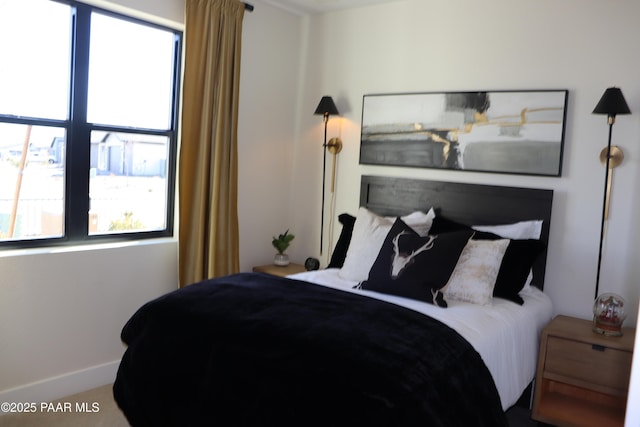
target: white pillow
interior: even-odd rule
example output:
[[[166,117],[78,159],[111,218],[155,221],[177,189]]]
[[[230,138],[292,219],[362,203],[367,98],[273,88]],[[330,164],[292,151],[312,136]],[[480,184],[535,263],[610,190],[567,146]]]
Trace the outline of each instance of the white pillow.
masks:
[[[534,239],[539,240],[541,235],[543,220],[531,220],[529,221],[523,221],[511,224],[488,226],[472,226],[473,229],[480,231],[489,232],[508,239]]]
[[[434,209],[430,208],[428,212],[426,213],[420,211],[416,211],[408,215],[400,217],[402,220],[422,237],[427,236],[436,215]],[[393,223],[395,221],[395,217],[385,217]]]
[[[338,275],[344,279],[358,281],[367,281],[369,272],[376,259],[385,239],[395,220],[395,217],[383,217],[375,214],[364,207],[360,207],[357,214],[352,235],[343,266]],[[435,213],[431,208],[428,213],[417,212],[401,217],[405,223],[422,236],[426,235],[431,226]]]
[[[375,261],[382,245],[393,223],[388,219],[377,215],[362,207],[358,211],[355,222],[352,235],[344,263],[339,273],[342,278],[357,281],[363,281],[367,279],[369,270]]]
[[[489,305],[492,301],[494,287],[503,258],[510,241],[508,238],[498,240],[469,240],[461,253],[455,268],[446,286],[442,289],[445,299],[464,301],[481,305]]]

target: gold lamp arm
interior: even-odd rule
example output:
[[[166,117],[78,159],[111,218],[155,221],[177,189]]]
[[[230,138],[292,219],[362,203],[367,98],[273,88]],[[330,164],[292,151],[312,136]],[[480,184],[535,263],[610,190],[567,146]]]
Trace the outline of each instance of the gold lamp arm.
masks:
[[[336,158],[337,154],[341,152],[343,146],[342,141],[339,137],[335,137],[330,139],[330,140],[327,144],[327,150],[333,155],[332,174],[331,186],[330,189],[331,193],[334,193],[335,186],[336,164]]]
[[[606,172],[608,175],[606,192],[605,197],[605,207],[604,216],[605,220],[608,220],[611,195],[613,173],[613,169],[620,165],[624,159],[624,154],[622,150],[619,146],[614,145],[610,147],[610,152],[606,146],[600,153],[600,160],[603,165],[607,166],[607,152],[609,151],[608,169]]]

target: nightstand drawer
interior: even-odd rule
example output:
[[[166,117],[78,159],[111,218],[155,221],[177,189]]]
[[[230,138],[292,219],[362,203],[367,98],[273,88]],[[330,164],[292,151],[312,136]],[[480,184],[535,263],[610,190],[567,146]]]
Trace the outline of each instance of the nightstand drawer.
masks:
[[[547,343],[547,351],[545,368],[546,372],[559,375],[577,380],[577,383],[587,383],[614,389],[621,393],[626,393],[629,381],[632,353],[625,351],[578,341],[550,336]]]

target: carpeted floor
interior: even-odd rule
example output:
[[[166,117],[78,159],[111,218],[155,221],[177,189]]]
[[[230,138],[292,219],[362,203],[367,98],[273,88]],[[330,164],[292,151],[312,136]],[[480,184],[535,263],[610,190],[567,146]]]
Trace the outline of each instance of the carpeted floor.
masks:
[[[112,393],[112,383],[98,388],[64,398],[47,405],[43,408],[38,407],[36,413],[0,415],[0,427],[127,427],[128,423],[114,401]],[[530,417],[530,412],[523,408],[513,408],[507,412],[510,427],[533,427],[537,425]]]
[[[35,413],[11,414],[0,416],[0,426],[5,427],[106,427],[124,427],[129,425],[124,416],[115,403],[112,392],[112,383],[104,386],[64,398],[46,405],[45,409],[38,406]]]

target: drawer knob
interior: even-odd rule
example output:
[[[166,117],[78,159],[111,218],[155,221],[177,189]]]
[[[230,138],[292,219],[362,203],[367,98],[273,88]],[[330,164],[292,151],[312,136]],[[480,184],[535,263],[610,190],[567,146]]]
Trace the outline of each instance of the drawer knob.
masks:
[[[592,350],[603,352],[604,352],[606,347],[601,345],[593,344],[592,345]]]

